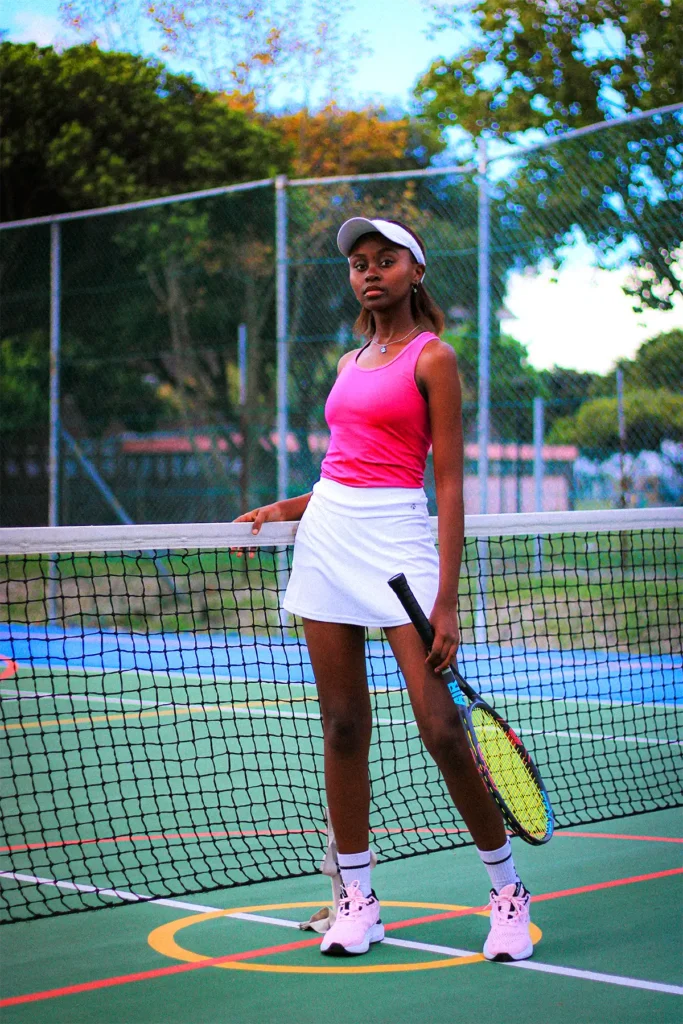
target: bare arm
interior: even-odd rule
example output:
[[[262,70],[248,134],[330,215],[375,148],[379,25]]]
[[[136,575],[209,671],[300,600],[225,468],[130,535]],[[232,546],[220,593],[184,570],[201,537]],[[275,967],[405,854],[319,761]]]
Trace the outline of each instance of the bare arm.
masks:
[[[430,619],[435,631],[435,639],[428,661],[438,671],[444,669],[455,657],[459,641],[457,614],[458,587],[464,540],[463,466],[464,460],[460,382],[455,354],[448,344],[433,342],[426,347],[418,361],[417,384],[428,399],[433,448],[433,458],[438,514],[438,531],[440,555],[439,591]]]
[[[311,498],[311,492],[303,495],[277,502],[254,509],[238,517],[234,522],[252,522],[254,525],[252,529],[252,534],[258,534],[264,522],[279,521],[300,521]],[[359,349],[343,354],[338,363],[337,374],[343,369],[347,362],[356,355]]]
[[[309,493],[280,501],[254,509],[233,520],[237,522],[253,522],[252,534],[258,534],[264,522],[287,521],[299,521],[302,517],[311,498],[311,493]]]

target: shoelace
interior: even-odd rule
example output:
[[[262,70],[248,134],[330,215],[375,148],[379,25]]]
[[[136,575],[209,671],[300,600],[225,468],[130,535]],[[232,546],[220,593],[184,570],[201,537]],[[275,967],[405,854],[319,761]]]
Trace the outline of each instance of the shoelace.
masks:
[[[363,906],[367,903],[367,899],[363,894],[359,886],[352,883],[345,895],[340,900],[338,910],[338,916],[344,916],[353,917],[359,914]]]
[[[501,925],[506,925],[515,922],[519,914],[525,910],[526,904],[526,896],[504,895],[506,896],[496,895],[491,897],[491,904],[496,917],[496,924]]]

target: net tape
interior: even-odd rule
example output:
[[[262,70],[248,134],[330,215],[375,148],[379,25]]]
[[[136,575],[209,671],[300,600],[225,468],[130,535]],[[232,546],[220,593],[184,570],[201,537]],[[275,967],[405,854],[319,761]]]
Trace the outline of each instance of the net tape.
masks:
[[[159,898],[317,872],[326,843],[321,723],[312,673],[299,623],[280,612],[296,524],[267,524],[254,547],[248,525],[200,524],[194,526],[0,530],[0,809],[0,918],[9,921],[115,904],[122,899]],[[683,752],[680,729],[683,703],[683,511],[668,509],[469,518],[459,601],[462,642],[459,665],[468,680],[522,736],[546,783],[559,828],[682,804]],[[470,840],[434,765],[420,742],[405,688],[380,631],[367,634],[367,660],[374,724],[370,761],[372,845],[381,861],[463,845]]]

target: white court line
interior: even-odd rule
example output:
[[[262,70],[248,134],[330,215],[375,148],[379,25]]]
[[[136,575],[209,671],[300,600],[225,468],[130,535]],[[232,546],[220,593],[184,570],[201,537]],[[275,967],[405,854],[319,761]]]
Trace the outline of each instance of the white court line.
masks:
[[[638,743],[655,746],[683,746],[683,741],[656,739],[639,736],[620,736],[608,734],[576,731],[558,731],[521,727],[516,730],[520,735],[539,735],[582,740],[586,739],[604,742],[608,741],[630,743]]]
[[[172,709],[196,711],[212,711],[219,710],[236,714],[278,718],[287,717],[302,717],[308,719],[319,720],[319,714],[298,713],[279,710],[270,712],[265,709],[233,707],[219,703],[212,705],[146,701],[105,695],[67,694],[56,694],[48,692],[2,689],[0,695],[10,699],[26,700],[47,699],[74,701],[79,700],[88,703],[92,701],[106,704],[111,702],[119,706],[124,704],[142,708]],[[522,735],[533,735],[605,742],[638,743],[653,746],[683,746],[683,741],[670,740],[636,736],[620,736],[608,734],[577,731],[559,731],[519,727],[516,731]],[[412,719],[388,719],[373,717],[373,725],[396,725],[400,724],[415,727],[417,723]],[[275,696],[266,700],[278,700]],[[250,702],[249,698],[245,698],[245,702]]]
[[[582,970],[526,960],[518,962],[504,963],[497,966],[519,968],[614,985],[683,996],[683,987],[622,976]],[[0,872],[0,877],[37,884],[44,884],[82,892],[96,892],[100,895],[113,896],[131,902],[144,901],[175,909],[180,909],[198,913],[213,913],[227,908],[218,908],[171,899],[151,898],[132,892],[110,889],[99,889],[93,886],[12,872]],[[474,951],[464,950],[450,947],[398,939],[384,938],[384,944],[447,956],[457,957],[477,955]],[[298,922],[246,913],[230,914],[228,909],[227,917],[290,928],[299,929]]]
[[[57,699],[72,701],[81,700],[89,704],[92,700],[107,703],[114,701],[117,707],[124,703],[138,708],[171,709],[182,711],[201,712],[218,711],[251,717],[298,718],[320,722],[320,713],[292,712],[280,709],[270,711],[252,707],[240,707],[219,703],[209,705],[199,704],[186,704],[174,702],[155,702],[96,695],[76,694],[61,695],[51,693],[2,689],[0,694],[16,700]],[[393,726],[399,724],[416,727],[416,721],[396,718],[389,719],[373,717],[372,724]],[[245,698],[244,703],[251,703],[259,698]],[[267,702],[278,701],[277,697],[263,699]]]
[[[204,684],[219,683],[237,683],[276,686],[289,686],[314,687],[316,683],[305,680],[273,679],[245,676],[203,676],[180,669],[170,672],[163,669],[101,669],[84,666],[51,666],[35,665],[35,669],[44,669],[45,673],[33,672],[33,678],[39,678],[43,675],[48,678],[57,672],[66,675],[120,676],[129,675],[136,677],[144,676],[152,679],[165,678],[171,683],[175,680],[185,681],[192,679]],[[660,703],[642,700],[621,700],[615,697],[575,697],[533,694],[510,693],[503,688],[493,689],[485,687],[478,691],[483,698],[496,702],[497,697],[508,702],[519,701],[546,703],[574,703],[578,705],[595,705],[600,708],[621,707],[651,708],[655,711],[683,711],[683,703]],[[391,686],[372,686],[371,693],[397,693],[404,690],[404,685]]]

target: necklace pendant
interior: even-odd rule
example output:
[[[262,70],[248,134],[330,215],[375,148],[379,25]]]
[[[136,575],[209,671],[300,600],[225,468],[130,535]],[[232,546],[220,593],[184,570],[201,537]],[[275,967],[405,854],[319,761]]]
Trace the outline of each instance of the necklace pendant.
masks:
[[[387,349],[387,347],[388,346],[384,345],[380,347],[380,352],[382,353],[386,353]]]

